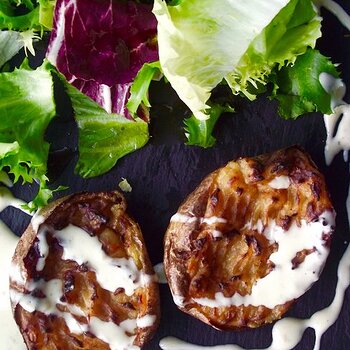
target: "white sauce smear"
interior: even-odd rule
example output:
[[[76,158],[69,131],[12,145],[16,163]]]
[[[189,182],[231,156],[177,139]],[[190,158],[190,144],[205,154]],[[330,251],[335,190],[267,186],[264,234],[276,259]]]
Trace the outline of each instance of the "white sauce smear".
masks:
[[[14,251],[18,241],[18,237],[0,220],[0,239],[2,250],[0,256],[0,325],[0,349],[13,350],[26,350],[22,337],[13,317],[10,301],[9,292],[9,273],[11,269],[11,262]],[[21,209],[21,205],[26,203],[18,199],[14,198],[10,191],[6,188],[0,186],[0,212],[9,206],[14,206]],[[11,182],[5,174],[1,172],[0,177],[1,177],[0,181],[7,185],[11,185]]]
[[[284,175],[276,177],[271,181],[270,181],[268,185],[272,188],[277,189],[288,189],[291,183],[290,180],[291,179],[287,176]]]
[[[143,328],[152,326],[156,319],[156,315],[149,315],[141,316],[135,319],[128,319],[118,324],[111,321],[104,321],[96,317],[89,318],[78,306],[63,302],[63,282],[59,279],[31,281],[24,282],[19,271],[12,269],[14,275],[10,277],[24,286],[27,292],[23,293],[11,290],[10,295],[13,302],[22,306],[26,311],[31,312],[37,310],[47,315],[54,315],[63,318],[72,333],[79,334],[89,331],[97,337],[109,344],[111,350],[137,350],[140,348],[132,344],[136,337],[135,331],[137,327]],[[124,288],[126,295],[132,295],[136,288],[144,286],[154,281],[154,276],[145,274],[139,270],[132,259],[118,258],[112,258],[104,252],[102,245],[97,236],[91,236],[81,228],[71,225],[62,230],[50,231],[63,249],[62,259],[75,261],[79,264],[85,264],[94,272],[101,287],[112,292],[119,288]],[[46,237],[49,227],[41,226],[38,235],[38,249],[41,256],[36,267],[39,272],[45,267],[46,259],[49,251]],[[39,215],[34,218],[33,227],[39,228],[43,218]],[[35,290],[43,291],[45,298],[37,298],[30,293]],[[83,318],[83,321],[77,317]]]
[[[102,244],[97,236],[90,236],[87,232],[80,228],[72,225],[70,225],[60,231],[55,231],[53,236],[58,239],[60,246],[64,247],[62,258],[64,260],[71,260],[75,261],[80,265],[85,264],[96,273],[96,277],[99,283],[103,288],[112,292],[119,288],[124,288],[126,295],[131,296],[137,288],[151,281],[153,276],[146,275],[139,271],[133,259],[118,258],[112,258],[106,254],[103,250]],[[48,248],[46,240],[45,227],[40,230],[38,235],[39,241],[38,247],[40,254],[43,258],[47,256]],[[40,270],[44,267],[45,262],[39,259],[38,263]]]
[[[4,223],[0,221],[0,239],[2,250],[0,256],[0,272],[1,270],[0,279],[0,349],[13,350],[22,350],[26,349],[22,337],[13,317],[11,307],[9,295],[9,273],[11,265],[11,259],[18,241],[18,239],[14,234]]]
[[[349,244],[339,264],[338,269],[338,279],[335,296],[331,304],[327,307],[315,313],[308,319],[285,318],[275,323],[272,332],[272,344],[264,350],[289,350],[294,348],[301,340],[304,333],[307,328],[313,328],[315,331],[315,341],[314,350],[319,350],[321,345],[321,339],[323,335],[336,321],[340,313],[346,291],[350,283],[350,246]],[[350,148],[350,106],[341,100],[345,94],[345,86],[341,80],[337,79],[326,73],[321,73],[319,79],[321,84],[327,92],[332,94],[332,108],[335,109],[335,113],[331,115],[325,115],[324,120],[327,132],[327,140],[325,150],[325,158],[328,165],[331,163],[337,153],[343,150],[344,160],[348,162],[348,152]],[[173,337],[166,337],[160,341],[160,347],[164,350],[244,350],[240,346],[232,344],[213,346],[199,346],[185,342]],[[318,4],[325,7],[338,17],[338,18],[350,31],[350,18],[338,4],[330,0],[318,0]],[[350,226],[350,185],[346,204],[349,224]],[[174,299],[176,304],[183,305],[183,297],[177,295]],[[335,129],[338,123],[338,127],[335,133]],[[338,121],[342,117],[339,125]],[[184,219],[183,222],[189,222]]]
[[[345,292],[350,282],[350,247],[348,247],[339,264],[338,271],[338,281],[336,289],[336,294],[334,299],[330,306],[313,314],[310,319],[305,319],[285,318],[275,323],[272,331],[273,341],[271,345],[264,350],[289,350],[295,347],[300,341],[306,329],[310,327],[314,328],[316,338],[314,350],[320,349],[320,341],[323,334],[337,319],[343,303]],[[199,350],[203,349],[222,350],[242,350],[242,348],[236,345],[223,345],[208,347],[195,345],[185,342],[173,337],[168,337],[160,340],[160,347],[164,350]]]
[[[297,298],[304,294],[317,279],[322,269],[330,250],[324,246],[323,235],[331,232],[334,225],[335,214],[332,212],[326,212],[315,222],[308,223],[302,219],[300,227],[294,222],[286,232],[272,220],[261,233],[269,240],[270,244],[278,243],[278,250],[270,255],[269,260],[273,262],[276,267],[266,276],[258,280],[252,288],[251,294],[243,296],[236,292],[232,297],[226,297],[220,292],[215,294],[215,299],[203,298],[194,299],[194,301],[202,305],[212,307],[251,305],[256,306],[263,305],[271,309],[286,302]],[[304,261],[298,267],[293,269],[292,259],[296,257],[296,254],[304,249],[316,249],[313,253],[307,255]],[[257,229],[255,226],[251,229]]]

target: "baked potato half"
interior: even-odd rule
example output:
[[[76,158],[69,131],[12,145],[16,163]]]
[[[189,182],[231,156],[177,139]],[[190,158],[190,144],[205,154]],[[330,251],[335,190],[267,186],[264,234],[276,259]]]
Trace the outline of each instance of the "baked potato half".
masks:
[[[103,350],[114,349],[140,349],[154,334],[159,322],[159,290],[154,273],[139,226],[127,215],[125,198],[118,192],[77,193],[52,203],[34,218],[22,236],[14,254],[12,272],[10,276],[10,293],[14,316],[28,349],[99,349]]]
[[[247,327],[255,328],[279,319],[302,294],[318,279],[329,252],[330,239],[334,228],[335,213],[327,191],[324,178],[310,158],[301,148],[294,146],[289,148],[252,158],[240,158],[209,174],[180,207],[171,220],[165,236],[164,268],[174,300],[180,309],[218,329],[229,330]]]

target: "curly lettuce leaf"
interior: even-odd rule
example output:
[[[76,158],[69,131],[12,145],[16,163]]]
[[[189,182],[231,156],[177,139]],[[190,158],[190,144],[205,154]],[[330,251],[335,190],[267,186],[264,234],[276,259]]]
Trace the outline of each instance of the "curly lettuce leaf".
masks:
[[[208,118],[209,107],[207,103],[211,95],[211,90],[224,79],[228,82],[234,93],[244,93],[253,100],[253,94],[248,94],[248,84],[264,83],[274,66],[291,63],[310,46],[314,46],[316,40],[320,35],[320,21],[310,0],[241,1],[225,0],[220,2],[213,0],[184,0],[175,6],[167,6],[164,0],[155,0],[154,11],[158,21],[158,41],[160,61],[163,72],[179,96],[187,105],[198,119],[204,119]]]
[[[211,147],[215,144],[216,140],[212,134],[214,128],[221,114],[228,112],[234,112],[234,109],[228,105],[212,104],[209,113],[209,118],[205,120],[200,120],[193,115],[189,118],[185,119],[185,134],[188,140],[186,144],[191,145],[195,145],[200,146],[206,148]]]
[[[33,1],[29,0],[1,0],[0,5],[0,29],[8,29],[12,30],[25,31],[29,29],[33,29],[37,31],[47,30],[51,30],[52,26],[53,12],[56,0],[37,0]],[[18,6],[21,5],[23,11],[18,11]]]
[[[242,93],[252,101],[256,96],[248,91],[249,83],[255,87],[257,83],[266,84],[269,80],[269,75],[274,67],[283,67],[293,64],[299,55],[305,53],[308,47],[315,48],[316,40],[321,36],[320,23],[320,18],[310,0],[291,0],[278,14],[266,28],[253,40],[248,49],[242,57],[232,73],[225,77],[234,94]]]
[[[159,60],[151,63],[145,63],[139,71],[136,76],[131,86],[130,92],[130,96],[126,105],[127,108],[132,116],[135,117],[137,116],[137,112],[140,106],[142,105],[148,108],[152,107],[148,99],[148,92],[151,81],[161,74],[161,70]]]
[[[182,1],[176,6],[168,6],[164,0],[155,0],[153,11],[158,21],[158,42],[160,63],[165,76],[180,97],[187,105],[198,119],[207,119],[209,107],[207,103],[211,94],[212,89],[218,85],[228,74],[232,72],[252,42],[272,20],[288,2],[288,0],[260,1],[261,0],[241,1],[223,0],[219,2],[215,0],[188,0]]]
[[[4,169],[14,176],[14,183],[21,179],[25,183],[33,183],[33,181],[39,183],[39,191],[29,208],[34,209],[39,205],[45,204],[46,200],[51,197],[52,192],[47,186],[48,180],[46,176],[49,145],[44,138],[45,132],[49,124],[56,114],[53,92],[53,83],[51,73],[46,61],[43,65],[35,70],[31,70],[28,65],[24,65],[20,68],[10,73],[0,73],[0,170]]]
[[[79,130],[79,159],[75,170],[81,176],[87,178],[100,175],[110,170],[120,158],[144,146],[148,141],[149,137],[148,128],[148,124],[140,119],[133,120],[129,120],[119,115],[108,113],[94,101],[82,93],[76,88],[66,82],[66,90],[71,100],[76,120]]]
[[[299,116],[308,112],[313,112],[318,111],[324,114],[332,114],[331,98],[331,94],[325,90],[320,81],[320,77],[321,73],[326,73],[336,77],[340,77],[336,67],[329,59],[321,54],[318,50],[312,49],[308,49],[304,55],[298,57],[293,66],[284,67],[280,70],[276,70],[271,77],[275,85],[271,98],[279,101],[279,114],[286,119],[295,119]]]

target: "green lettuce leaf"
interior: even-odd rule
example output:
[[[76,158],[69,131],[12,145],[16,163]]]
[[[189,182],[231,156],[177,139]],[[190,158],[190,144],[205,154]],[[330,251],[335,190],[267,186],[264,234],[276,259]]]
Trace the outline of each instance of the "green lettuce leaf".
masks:
[[[71,100],[76,120],[79,130],[79,159],[75,169],[78,174],[86,178],[100,175],[110,170],[120,158],[144,146],[149,139],[148,124],[140,119],[130,120],[116,114],[109,114],[95,102],[71,85],[65,82],[66,90]]]
[[[326,91],[320,82],[320,73],[327,73],[335,77],[340,77],[336,67],[328,58],[324,56],[318,51],[314,49],[308,49],[304,55],[298,57],[293,66],[288,66],[276,71],[272,74],[271,79],[275,83],[272,98],[279,102],[279,114],[286,119],[295,119],[304,113],[318,111],[324,114],[332,114],[332,110],[330,93]]]
[[[265,1],[255,0],[247,1],[183,0],[176,6],[167,6],[165,1],[155,0],[154,11],[158,21],[158,40],[160,63],[165,76],[169,81],[179,96],[187,105],[198,119],[207,119],[210,106],[206,103],[210,97],[212,89],[219,84],[222,80],[226,80],[234,93],[244,93],[253,100],[254,96],[247,91],[248,84],[266,83],[265,79],[275,66],[281,66],[294,62],[297,56],[305,52],[308,46],[314,46],[316,40],[320,35],[320,21],[310,0],[287,0]]]
[[[1,0],[0,5],[0,29],[8,29],[12,30],[25,31],[29,29],[33,29],[37,31],[48,30],[52,30],[53,13],[56,0],[37,0],[33,1],[27,0],[20,0],[16,1],[12,0]],[[28,10],[23,14],[22,12],[18,13],[18,5],[22,5],[22,9],[25,8]]]
[[[321,35],[320,26],[320,20],[311,1],[309,0],[291,0],[278,14],[266,28],[253,40],[248,49],[242,57],[232,73],[225,77],[234,94],[242,93],[251,100],[255,98],[255,95],[250,93],[247,89],[250,83],[254,86],[258,83],[266,84],[269,80],[269,75],[274,67],[281,67],[293,64],[299,55],[305,53],[308,47],[315,47],[316,41]]]
[[[230,112],[234,112],[234,109],[228,105],[212,104],[209,113],[209,118],[205,120],[200,120],[193,115],[189,118],[185,119],[185,133],[188,140],[186,144],[191,145],[195,145],[200,146],[206,148],[211,147],[215,144],[216,140],[212,134],[215,125],[222,113]]]
[[[130,113],[133,117],[137,117],[137,111],[141,104],[148,108],[152,107],[148,99],[148,90],[151,82],[156,76],[160,76],[161,74],[160,64],[159,61],[156,61],[151,63],[145,63],[139,71],[137,75],[134,80],[130,90],[130,96],[126,105],[126,106]]]
[[[168,6],[164,0],[155,0],[153,11],[157,18],[158,24],[158,39],[159,55],[162,71],[179,96],[187,105],[198,119],[207,119],[209,107],[207,103],[211,94],[212,89],[220,83],[228,74],[232,72],[252,42],[272,20],[288,2],[287,0],[263,1],[259,0],[243,1],[215,0],[188,0],[182,1],[176,6]]]
[[[47,127],[56,114],[56,111],[53,94],[53,83],[52,78],[48,64],[45,61],[43,65],[35,70],[31,70],[28,65],[24,64],[21,68],[9,73],[0,73],[0,170],[5,169],[14,176],[14,183],[21,179],[25,183],[33,183],[33,181],[39,183],[39,192],[29,207],[33,210],[39,205],[43,204],[52,195],[52,191],[46,186],[48,180],[46,176],[49,145],[44,139],[44,135]]]

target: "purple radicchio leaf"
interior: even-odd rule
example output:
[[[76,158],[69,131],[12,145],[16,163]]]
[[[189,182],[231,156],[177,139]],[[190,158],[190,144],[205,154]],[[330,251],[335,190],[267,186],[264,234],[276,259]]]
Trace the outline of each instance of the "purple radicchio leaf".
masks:
[[[66,78],[70,83],[98,103],[109,113],[117,113],[130,119],[132,118],[125,106],[129,96],[131,83],[144,63],[151,62],[158,60],[158,52],[156,39],[157,23],[152,11],[152,6],[147,4],[140,4],[133,1],[111,0],[57,0],[54,17],[53,29],[48,49],[47,58]],[[140,109],[138,116],[143,118],[147,117],[147,111]]]

